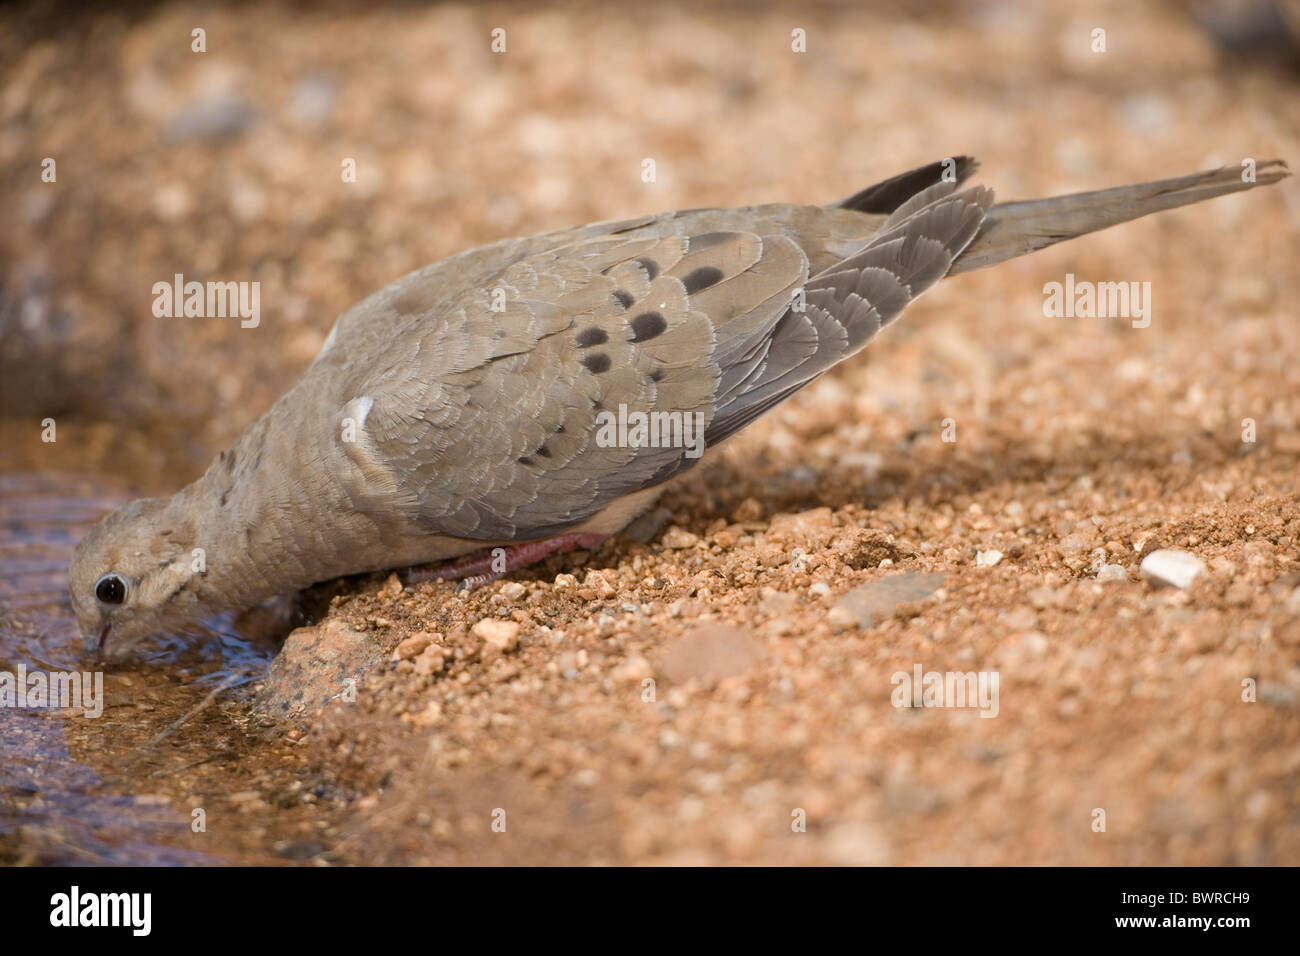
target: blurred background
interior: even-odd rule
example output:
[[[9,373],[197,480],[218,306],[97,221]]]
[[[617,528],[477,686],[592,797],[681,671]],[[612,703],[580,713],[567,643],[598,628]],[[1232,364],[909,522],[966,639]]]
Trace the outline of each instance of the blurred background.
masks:
[[[536,694],[499,694],[510,677],[474,677],[436,732],[449,750],[418,775],[395,742],[413,731],[352,710],[334,730],[313,726],[315,771],[340,793],[341,843],[317,834],[323,802],[275,847],[290,859],[440,861],[1294,863],[1300,860],[1300,518],[1294,486],[1300,451],[1300,193],[1296,181],[1156,216],[939,285],[880,341],[746,433],[714,482],[698,478],[665,500],[677,522],[704,536],[714,520],[737,529],[719,561],[761,563],[748,536],[774,514],[829,507],[837,524],[897,534],[900,565],[946,572],[948,598],[873,631],[831,631],[826,610],[844,590],[884,572],[822,553],[826,599],[772,592],[730,568],[711,583],[714,607],[754,633],[772,662],[746,687],[654,713],[602,691],[633,646],[651,660],[688,625],[642,595],[654,619],[625,647],[588,635],[581,601],[546,620],[579,635],[593,680],[567,681],[579,663],[524,663]],[[1294,2],[1030,2],[692,3],[118,3],[13,2],[0,6],[0,475],[104,475],[54,506],[93,519],[110,478],[143,492],[171,492],[192,478],[309,366],[340,311],[406,272],[496,238],[675,208],[832,200],[921,163],[969,152],[1002,201],[1092,189],[1276,157],[1300,163],[1300,76]],[[892,712],[881,676],[915,661],[961,669],[992,660],[1005,676],[1000,720]],[[582,829],[560,819],[526,852],[465,827],[430,831],[426,806],[462,807],[469,821],[508,771],[537,808],[570,791],[593,809]],[[1043,285],[1069,273],[1097,281],[1152,281],[1154,323],[1139,333],[1123,321],[1043,319]],[[255,788],[233,763],[203,784],[150,768],[115,774],[136,790],[235,791],[245,859],[262,859],[286,810],[245,799]],[[261,320],[154,318],[153,284],[184,279],[261,283]],[[1136,581],[1136,553],[1154,537],[1202,554],[1212,571],[1197,598],[1155,593]],[[146,739],[203,698],[183,696],[171,667],[147,684],[124,685],[117,729]],[[1099,548],[1132,576],[1103,594],[1087,568]],[[65,529],[40,573],[53,594],[75,532]],[[790,805],[828,823],[790,844]],[[1109,807],[1117,840],[1100,839],[1089,825],[1092,807]],[[1243,675],[1261,680],[1258,707],[1236,704]],[[688,558],[641,550],[667,579]],[[103,760],[102,744],[69,733],[80,760]],[[961,442],[941,444],[936,422],[959,414]],[[999,568],[975,567],[976,547],[1006,552]],[[394,602],[370,595],[370,609],[399,620]],[[1258,421],[1260,442],[1243,446],[1241,421]],[[404,803],[369,816],[381,790]],[[58,443],[40,441],[46,418],[58,421]],[[214,751],[199,735],[195,762]]]

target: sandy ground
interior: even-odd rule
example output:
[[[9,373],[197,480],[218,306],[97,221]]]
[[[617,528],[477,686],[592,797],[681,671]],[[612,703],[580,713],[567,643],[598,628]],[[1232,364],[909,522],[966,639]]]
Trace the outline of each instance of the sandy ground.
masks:
[[[194,804],[221,808],[225,822],[186,844],[226,859],[370,863],[715,863],[1300,864],[1300,327],[1300,186],[1291,182],[1148,219],[939,285],[881,340],[738,437],[717,465],[675,484],[645,542],[621,536],[597,552],[560,557],[465,596],[440,583],[405,590],[380,576],[344,584],[323,625],[365,635],[385,653],[348,701],[290,721],[259,717],[241,695],[210,708],[173,745],[106,767],[104,731],[72,740],[80,759],[185,815]],[[917,19],[903,5],[798,7],[457,4],[308,10],[270,4],[234,12],[178,3],[63,18],[17,4],[0,16],[0,206],[10,213],[0,237],[0,388],[13,468],[108,470],[151,492],[179,488],[309,364],[339,311],[400,274],[492,238],[672,208],[831,199],[925,161],[971,152],[1001,199],[1028,198],[1184,173],[1254,157],[1300,160],[1300,100],[1294,75],[1223,60],[1177,5],[1073,4],[943,4]],[[262,282],[262,323],[152,317],[152,284],[174,275]],[[1150,282],[1152,321],[1043,317],[1043,285],[1077,279]],[[997,673],[998,710],[892,707],[894,673],[924,671]],[[864,618],[836,606],[849,592],[903,572],[941,575],[930,595]],[[1139,557],[1158,546],[1189,550],[1209,569],[1188,590],[1139,581]],[[159,728],[130,671],[113,676],[115,739],[140,744]],[[47,414],[60,419],[59,445],[20,449]],[[506,29],[507,53],[489,52],[492,28]],[[45,156],[57,159],[57,184],[38,177]],[[790,51],[794,28],[807,30],[807,54]],[[196,26],[207,30],[207,53],[189,50]],[[166,686],[145,696],[171,717]],[[358,182],[340,182],[344,159],[356,159]],[[1107,52],[1090,49],[1096,27],[1107,30]],[[656,160],[657,182],[641,181],[644,158]]]

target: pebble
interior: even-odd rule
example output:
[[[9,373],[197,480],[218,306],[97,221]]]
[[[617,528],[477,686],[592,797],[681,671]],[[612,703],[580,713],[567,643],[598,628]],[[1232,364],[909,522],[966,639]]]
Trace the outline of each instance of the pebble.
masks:
[[[987,551],[977,551],[976,564],[979,567],[993,567],[1000,563],[1004,556],[1003,552],[995,549],[991,549]]]
[[[433,635],[429,632],[416,632],[399,643],[393,653],[392,660],[409,660],[422,653],[433,640]]]
[[[415,673],[422,677],[427,677],[443,670],[446,663],[447,653],[443,648],[437,645],[429,645],[419,656],[415,661]]]
[[[664,674],[674,683],[684,683],[693,680],[707,686],[744,674],[759,660],[760,656],[757,644],[745,633],[736,628],[723,625],[703,623],[696,626],[665,653],[662,663]]]
[[[634,654],[612,671],[611,676],[614,681],[621,684],[632,683],[638,683],[653,676],[653,670],[648,660],[640,655]]]
[[[840,598],[834,607],[848,614],[859,627],[869,628],[891,616],[899,604],[921,600],[930,596],[944,584],[944,575],[935,573],[915,573],[909,572],[891,575],[855,588]]]
[[[202,97],[191,102],[168,119],[162,129],[162,137],[165,142],[172,144],[198,140],[228,139],[242,134],[255,123],[257,116],[247,100],[234,92],[223,92]]]
[[[801,547],[810,550],[825,547],[830,541],[834,531],[832,510],[828,507],[820,507],[797,513],[783,513],[773,516],[767,536],[771,542],[788,548]]]
[[[827,621],[830,625],[834,633],[841,633],[857,625],[858,621],[851,612],[842,607],[836,606],[831,608],[827,615]]]
[[[611,597],[617,593],[615,587],[608,579],[605,572],[598,570],[589,570],[584,578],[583,587],[584,591],[589,591],[593,593],[594,597],[603,599]]]
[[[514,650],[518,645],[518,638],[521,626],[518,622],[486,618],[477,622],[471,629],[472,633],[484,640],[486,643],[503,651]]]
[[[315,75],[301,80],[294,86],[289,110],[295,119],[307,125],[319,125],[327,122],[332,116],[337,98],[337,85],[329,76]]]
[[[1128,581],[1128,572],[1123,566],[1114,564],[1105,564],[1098,570],[1096,578],[1099,582]]]
[[[382,659],[378,645],[368,633],[356,630],[341,620],[331,617],[319,625],[297,629],[290,633],[271,665],[253,708],[258,715],[277,720],[314,711],[344,691],[348,682]]]
[[[1207,570],[1205,563],[1197,556],[1189,552],[1176,549],[1158,549],[1150,553],[1141,561],[1140,572],[1142,578],[1158,586],[1171,586],[1179,588],[1187,588],[1196,578]]]
[[[690,548],[695,546],[700,541],[698,536],[674,525],[665,532],[661,540],[664,547],[675,550]]]
[[[1022,631],[1033,629],[1038,623],[1036,614],[1028,607],[1020,606],[1006,612],[1002,619],[1007,629]]]
[[[1295,707],[1300,700],[1300,692],[1286,684],[1266,679],[1262,679],[1258,681],[1257,691],[1258,701],[1278,707],[1289,708]]]

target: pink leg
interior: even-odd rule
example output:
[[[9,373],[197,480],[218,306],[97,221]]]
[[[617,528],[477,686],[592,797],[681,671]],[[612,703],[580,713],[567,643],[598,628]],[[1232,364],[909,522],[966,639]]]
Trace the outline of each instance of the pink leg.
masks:
[[[405,575],[408,585],[428,580],[459,580],[458,591],[470,590],[497,580],[518,569],[530,565],[551,555],[581,549],[596,550],[609,536],[590,533],[568,533],[545,539],[477,552],[453,563],[436,566],[424,566],[408,569]]]

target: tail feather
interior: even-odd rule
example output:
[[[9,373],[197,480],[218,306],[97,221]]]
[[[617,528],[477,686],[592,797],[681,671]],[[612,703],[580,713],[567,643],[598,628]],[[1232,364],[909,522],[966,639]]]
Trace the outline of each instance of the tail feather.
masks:
[[[964,183],[978,168],[978,162],[971,157],[963,155],[934,162],[900,174],[865,188],[831,205],[835,207],[850,209],[870,214],[888,215],[895,212],[905,202],[927,187],[939,183],[950,183],[954,189]]]
[[[1271,160],[1257,164],[1254,181],[1243,181],[1241,168],[1229,167],[1175,178],[1039,200],[994,204],[976,237],[954,262],[948,274],[956,274],[990,266],[1005,260],[1024,255],[1053,244],[1157,212],[1272,183],[1291,175],[1283,161]]]

